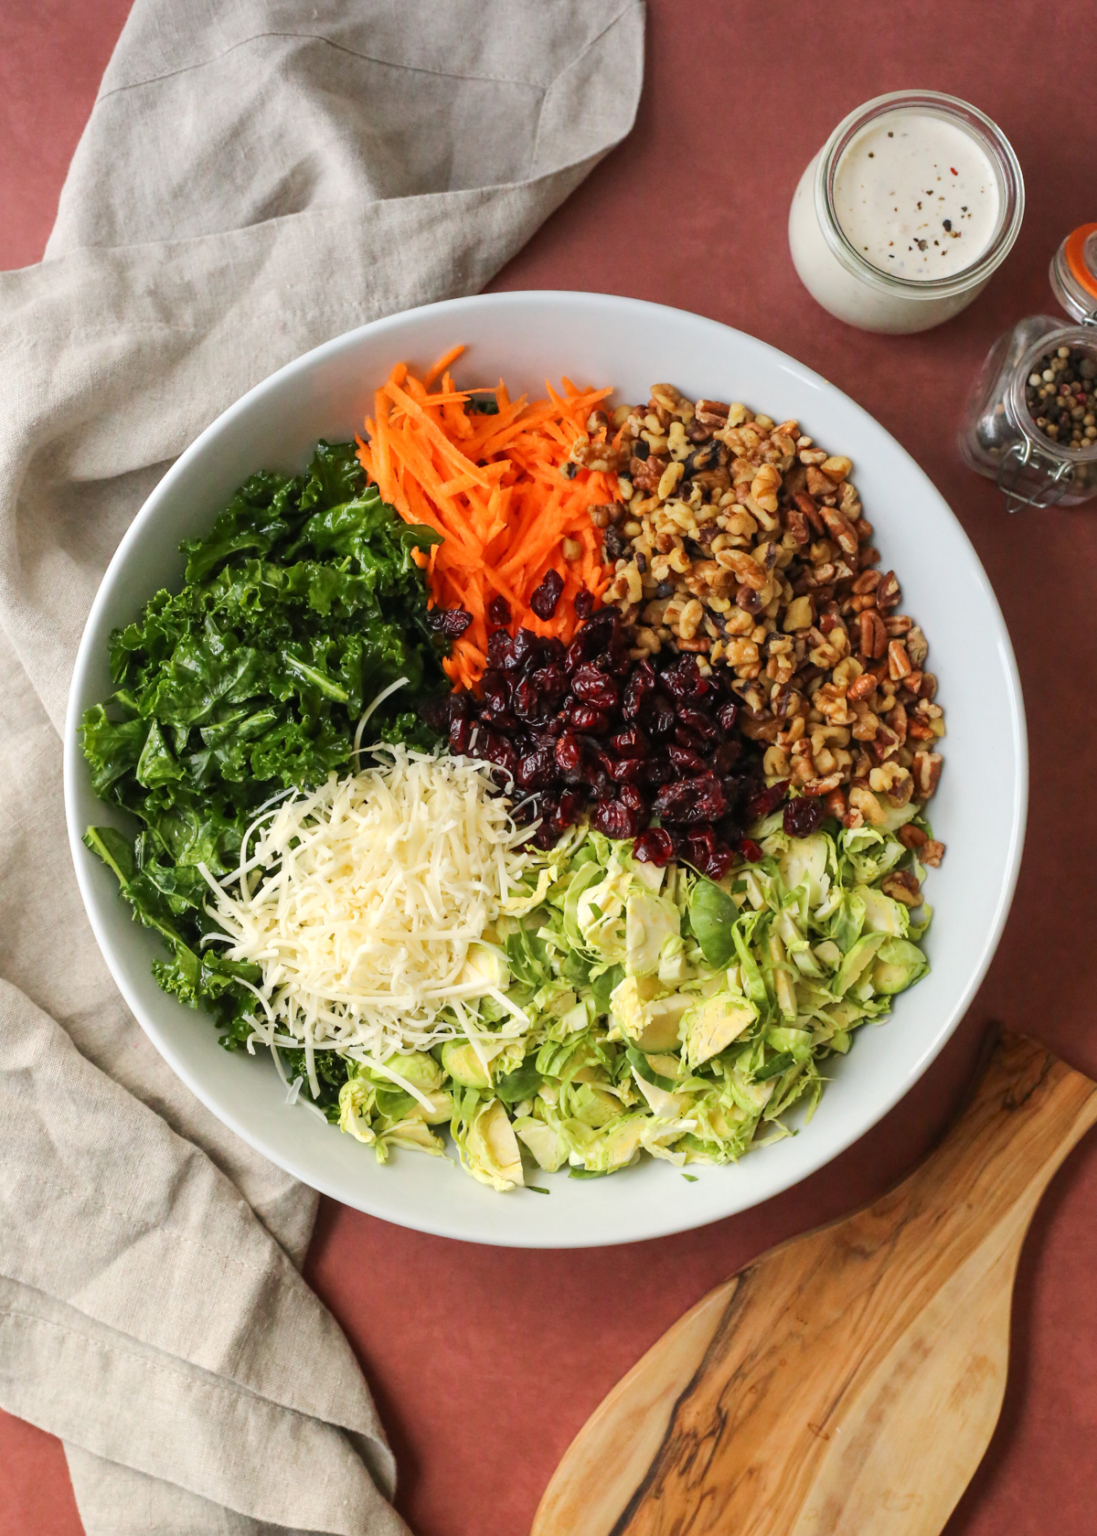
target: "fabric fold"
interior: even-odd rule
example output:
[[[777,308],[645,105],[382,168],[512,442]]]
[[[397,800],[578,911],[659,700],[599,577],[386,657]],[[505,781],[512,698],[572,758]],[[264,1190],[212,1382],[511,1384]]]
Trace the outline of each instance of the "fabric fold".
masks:
[[[176,1079],[129,1016],[99,956],[80,904],[64,834],[60,735],[75,649],[98,582],[126,526],[173,458],[234,399],[292,357],[371,318],[480,289],[631,126],[642,80],[643,6],[631,0],[393,0],[319,0],[305,11],[292,0],[136,0],[73,162],[44,262],[0,277],[0,1155],[0,1404],[65,1439],[79,1510],[91,1536],[265,1536],[273,1532],[396,1533],[407,1529],[389,1504],[396,1471],[365,1381],[340,1329],[300,1277],[317,1198],[233,1137]]]

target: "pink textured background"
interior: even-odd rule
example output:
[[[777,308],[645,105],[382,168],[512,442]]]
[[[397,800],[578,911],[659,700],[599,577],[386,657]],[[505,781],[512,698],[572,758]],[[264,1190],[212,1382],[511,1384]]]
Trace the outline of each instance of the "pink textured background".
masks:
[[[1092,971],[1095,832],[1093,777],[1097,514],[1082,510],[1007,517],[993,488],[961,467],[953,429],[969,380],[995,335],[1022,314],[1051,308],[1046,263],[1066,231],[1097,216],[1093,59],[1097,14],[1091,6],[924,0],[917,6],[836,0],[823,7],[734,7],[717,0],[650,0],[648,75],[639,122],[629,142],[602,165],[499,279],[497,288],[560,287],[613,291],[686,307],[748,330],[815,367],[873,412],[931,474],[972,536],[1005,610],[1022,671],[1032,744],[1032,801],[1024,869],[1008,930],[986,984],[948,1049],[909,1097],[862,1142],[807,1183],[761,1208],[694,1234],[605,1252],[536,1254],[470,1247],[412,1234],[325,1202],[308,1272],[359,1351],[401,1462],[400,1507],[420,1536],[522,1536],[558,1456],[603,1394],[677,1316],[726,1274],[770,1244],[869,1199],[909,1168],[949,1119],[991,1019],[1040,1037],[1070,1062],[1097,1077]],[[793,274],[784,234],[788,203],[800,171],[839,118],[864,98],[917,85],[970,97],[1006,129],[1026,172],[1030,202],[1019,244],[989,290],[956,322],[917,338],[879,339],[842,327],[814,306]],[[1072,1155],[1039,1211],[1021,1263],[1007,1404],[991,1449],[948,1528],[950,1536],[1093,1536],[1097,1418],[1097,1139]],[[6,0],[0,11],[0,268],[39,259],[64,173],[127,8],[125,0]],[[60,1447],[49,1435],[0,1415],[0,1536],[78,1536],[80,1529]],[[996,742],[986,742],[986,773],[994,774]]]

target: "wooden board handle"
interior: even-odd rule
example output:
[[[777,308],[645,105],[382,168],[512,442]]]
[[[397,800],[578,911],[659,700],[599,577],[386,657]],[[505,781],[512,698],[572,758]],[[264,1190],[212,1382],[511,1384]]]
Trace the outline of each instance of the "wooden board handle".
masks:
[[[771,1250],[703,1299],[655,1345],[603,1402],[569,1448],[536,1513],[533,1536],[769,1536],[937,1536],[984,1452],[1000,1408],[1008,1356],[1009,1308],[1017,1259],[1032,1214],[1055,1169],[1097,1117],[1097,1087],[1031,1040],[1004,1033],[995,1044],[969,1104],[941,1144],[898,1187],[858,1213]]]

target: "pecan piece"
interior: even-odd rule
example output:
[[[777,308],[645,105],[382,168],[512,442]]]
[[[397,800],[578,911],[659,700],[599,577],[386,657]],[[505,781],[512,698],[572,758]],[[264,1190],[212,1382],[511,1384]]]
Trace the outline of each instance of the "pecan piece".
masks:
[[[827,813],[843,822],[848,810],[848,805],[843,791],[839,786],[827,793],[825,800]]]
[[[821,537],[825,534],[826,529],[817,505],[813,497],[804,492],[797,492],[793,498],[796,507],[808,521],[815,533]]]
[[[802,546],[810,542],[811,532],[805,515],[800,511],[794,508],[789,508],[786,512],[785,523],[787,531],[795,543]]]
[[[862,654],[872,659],[881,657],[887,647],[887,634],[878,610],[866,609],[859,615],[860,649]]]
[[[920,905],[923,899],[920,885],[913,873],[906,870],[894,870],[887,875],[881,883],[881,888],[884,893],[912,908]]]
[[[816,798],[829,796],[833,792],[838,790],[841,783],[842,777],[841,772],[833,772],[825,777],[808,781],[802,785],[802,793],[806,796]]]
[[[838,509],[824,505],[820,510],[820,515],[825,523],[830,536],[848,558],[857,556],[859,545],[857,535],[848,518]]]
[[[919,626],[913,626],[906,637],[907,650],[912,662],[916,668],[921,668],[928,656],[928,643],[924,634]]]
[[[723,429],[727,426],[730,407],[727,403],[704,399],[695,402],[694,413],[694,421],[700,426],[708,428],[710,432]]]
[[[943,764],[943,760],[940,754],[930,751],[919,751],[914,754],[912,767],[919,797],[923,799],[929,799],[936,790]]]
[[[891,681],[898,681],[910,675],[913,668],[903,640],[897,639],[890,641],[887,648],[888,654],[888,671]]]
[[[884,573],[876,590],[877,608],[881,610],[894,607],[900,596],[900,586],[894,571]],[[869,560],[866,552],[863,556],[863,564],[875,563]]]
[[[898,703],[884,717],[887,724],[894,733],[901,745],[905,742],[908,728],[908,720],[906,708],[902,703]]]

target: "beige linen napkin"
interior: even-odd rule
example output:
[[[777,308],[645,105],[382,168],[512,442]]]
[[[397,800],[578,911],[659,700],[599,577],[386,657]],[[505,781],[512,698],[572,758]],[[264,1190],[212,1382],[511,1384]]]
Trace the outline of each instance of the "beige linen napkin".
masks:
[[[176,1080],[125,1009],[99,956],[79,902],[64,834],[60,733],[75,647],[98,581],[125,527],[171,460],[235,397],[297,353],[383,313],[479,289],[632,124],[642,76],[642,6],[630,0],[136,0],[70,172],[44,262],[0,277],[0,1203],[0,1405],[63,1437],[88,1536],[256,1536],[260,1532],[390,1533],[406,1529],[389,1505],[395,1470],[365,1382],[337,1325],[300,1278],[316,1198],[228,1133]]]

